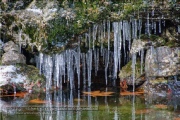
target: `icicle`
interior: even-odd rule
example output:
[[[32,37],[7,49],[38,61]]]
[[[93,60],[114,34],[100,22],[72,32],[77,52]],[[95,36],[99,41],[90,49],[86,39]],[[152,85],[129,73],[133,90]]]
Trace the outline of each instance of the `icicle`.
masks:
[[[154,16],[154,8],[152,11],[152,16]]]
[[[86,61],[88,72],[88,87],[92,86],[91,85],[91,77],[92,63],[92,50],[90,49],[86,55]]]
[[[159,19],[159,33],[161,33],[161,19]]]
[[[140,39],[142,27],[142,21],[143,20],[139,19],[138,27],[139,33],[139,39]]]
[[[95,67],[94,65],[95,69],[95,76],[97,76],[97,68],[96,70],[97,66],[97,53],[96,55],[97,51],[95,48],[93,55],[94,55],[94,63]]]
[[[125,45],[126,33],[126,23],[128,22],[124,20],[123,23],[123,44],[124,56],[124,62],[126,59],[126,54]]]
[[[88,45],[87,42],[88,44],[88,35],[89,34],[85,33],[85,47],[89,46]]]
[[[86,58],[85,53],[82,53],[81,55],[82,59],[83,73],[83,84],[86,85],[86,63],[85,56]]]
[[[103,38],[105,38],[105,37],[106,33],[105,35],[106,31],[106,22],[107,21],[103,20]]]
[[[96,54],[97,59],[96,57],[97,61],[97,64],[95,69],[96,69],[97,72],[99,69],[99,49],[97,47],[96,52],[97,56]]]
[[[108,37],[108,50],[110,50],[110,21],[108,19],[107,24]]]
[[[180,33],[180,25],[178,25],[178,33]]]
[[[153,27],[154,25],[154,34],[156,34],[156,23],[155,21]]]
[[[43,70],[42,72],[43,60],[43,54],[41,53],[39,53],[39,67],[38,65],[39,71],[40,73],[38,74],[42,74]]]
[[[122,46],[121,30],[122,30],[122,21],[119,22],[119,28],[118,28],[118,65],[119,65],[118,67],[119,67],[119,71],[121,67],[121,46]],[[108,53],[108,57],[109,57],[109,53]],[[130,40],[129,40],[129,43],[130,43]],[[108,58],[108,60],[110,59]],[[129,39],[129,38],[128,38]],[[108,62],[109,62],[109,61]]]
[[[118,22],[114,22],[113,24],[114,32],[114,68],[113,72],[114,70],[113,77],[113,78],[117,78],[117,74],[118,62]]]
[[[21,34],[22,36],[22,29],[21,31],[20,29],[18,34],[19,34],[18,38],[19,36],[18,40],[19,38],[19,53],[21,53],[21,51],[22,39]]]
[[[105,74],[106,86],[107,84],[107,73],[109,61],[109,50],[106,50],[105,53]]]
[[[134,54],[136,53],[132,54],[132,72],[133,86],[133,93],[135,90],[135,74],[136,60],[136,54]]]
[[[46,90],[49,90],[51,87],[52,83],[52,79],[53,67],[53,63],[52,56],[48,55],[45,55],[44,62],[44,74],[46,78]]]
[[[78,43],[79,45],[78,47],[76,56],[74,56],[76,59],[76,66],[78,78],[78,90],[80,87],[80,53],[81,55],[80,47],[80,38]]]
[[[97,33],[97,29],[98,25],[93,25],[93,49],[94,51],[94,46],[96,38]]]
[[[55,66],[54,75],[53,75],[54,77],[54,81],[58,82],[56,84],[58,88],[59,86],[59,78],[60,74],[59,76],[60,72],[60,67],[59,63],[60,59],[59,61],[60,56],[57,54],[55,56]],[[55,85],[55,84],[54,83],[54,85]]]
[[[147,15],[147,23],[146,23],[147,35],[150,36],[150,27],[149,16],[149,12]]]
[[[141,75],[143,72],[143,68],[144,56],[144,49],[142,49],[141,52]]]
[[[100,29],[100,33],[101,45],[101,52],[103,49],[104,40],[103,35],[103,25],[101,23],[100,27],[101,25]]]
[[[91,30],[89,26],[89,31],[88,35],[89,39],[88,38],[89,42],[88,40],[89,44],[89,50],[91,47]]]

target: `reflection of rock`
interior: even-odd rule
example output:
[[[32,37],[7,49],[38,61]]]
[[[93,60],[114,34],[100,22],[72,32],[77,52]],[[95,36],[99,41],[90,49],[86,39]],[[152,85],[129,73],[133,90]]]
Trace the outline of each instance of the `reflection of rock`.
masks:
[[[7,114],[13,114],[11,115],[16,114],[17,110],[18,109],[14,109],[17,107],[21,107],[25,105],[25,103],[26,105],[29,99],[29,97],[30,96],[26,95],[22,98],[18,97],[13,97],[15,96],[11,97],[6,98],[8,97],[2,97],[0,100],[0,109],[1,107],[0,112]]]

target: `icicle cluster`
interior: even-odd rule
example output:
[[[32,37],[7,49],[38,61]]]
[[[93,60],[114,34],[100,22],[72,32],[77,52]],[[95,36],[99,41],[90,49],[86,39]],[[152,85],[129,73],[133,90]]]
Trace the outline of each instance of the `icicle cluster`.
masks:
[[[59,54],[51,55],[47,55],[40,52],[37,62],[37,66],[40,70],[41,74],[45,74],[47,82],[46,89],[50,89],[52,85],[62,88],[62,83],[65,82],[69,84],[70,89],[73,89],[75,87],[74,76],[76,72],[77,78],[78,88],[80,88],[80,82],[81,84],[80,75],[80,71],[82,71],[83,85],[91,86],[91,82],[92,70],[94,70],[96,76],[99,69],[99,62],[101,57],[103,60],[105,72],[105,78],[106,86],[108,83],[108,76],[112,75],[113,79],[116,79],[119,71],[121,67],[121,59],[123,55],[124,62],[122,62],[127,63],[129,59],[129,51],[131,47],[131,43],[132,39],[136,39],[140,37],[142,26],[142,20],[132,19],[129,21],[125,20],[111,23],[110,21],[104,21],[100,24],[96,24],[89,28],[88,32],[84,34],[85,47],[89,48],[86,53],[81,53],[80,46],[80,41],[79,46],[75,49],[70,49],[63,52]],[[110,41],[111,37],[109,33],[114,32],[114,52],[110,51]],[[100,49],[95,47],[96,43],[100,43]],[[108,45],[106,50],[103,45],[105,41]],[[143,65],[143,58],[142,63]],[[104,40],[107,39],[107,41]],[[143,55],[143,50],[142,53]],[[52,82],[53,79],[53,84]],[[149,28],[148,29],[149,32]]]

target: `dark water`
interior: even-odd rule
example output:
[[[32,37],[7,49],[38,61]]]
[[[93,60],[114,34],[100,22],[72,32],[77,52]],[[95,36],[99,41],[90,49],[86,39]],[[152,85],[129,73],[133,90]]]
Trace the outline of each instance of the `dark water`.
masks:
[[[22,94],[20,97],[16,96],[1,96],[0,101],[1,107],[0,120],[180,120],[180,97],[178,96],[168,95],[164,96],[160,95],[143,95],[145,94],[137,95],[130,94],[120,95],[119,88],[103,88],[95,89],[85,88],[82,90],[56,90],[52,92],[41,93],[35,94],[25,94],[22,98]]]

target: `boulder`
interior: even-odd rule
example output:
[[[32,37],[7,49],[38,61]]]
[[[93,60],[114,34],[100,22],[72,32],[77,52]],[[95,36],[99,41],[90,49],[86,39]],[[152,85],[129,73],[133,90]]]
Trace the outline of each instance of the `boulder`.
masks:
[[[163,77],[172,76],[180,74],[180,47],[172,48],[166,47],[168,46],[164,46],[162,47],[156,47],[158,48],[151,47],[147,52],[145,60],[145,72],[147,77]]]
[[[19,53],[15,51],[11,51],[11,50],[3,54],[2,59],[2,64],[5,65],[12,65],[18,63],[26,64],[24,63],[26,63],[26,59],[24,55]]]
[[[4,52],[13,51],[19,52],[19,48],[18,45],[17,45],[12,41],[8,41],[10,42],[5,43],[3,48]]]
[[[132,73],[133,75],[132,66],[132,61],[129,61],[125,66],[124,65],[120,71],[119,76],[119,77],[121,81],[126,80],[127,85],[133,85],[133,80]],[[141,68],[143,72],[144,65],[141,66],[141,62],[142,61],[138,60],[136,62],[135,68],[136,66],[135,73],[135,85],[142,85],[140,84],[144,83],[145,79],[145,74],[143,73],[141,73]]]

